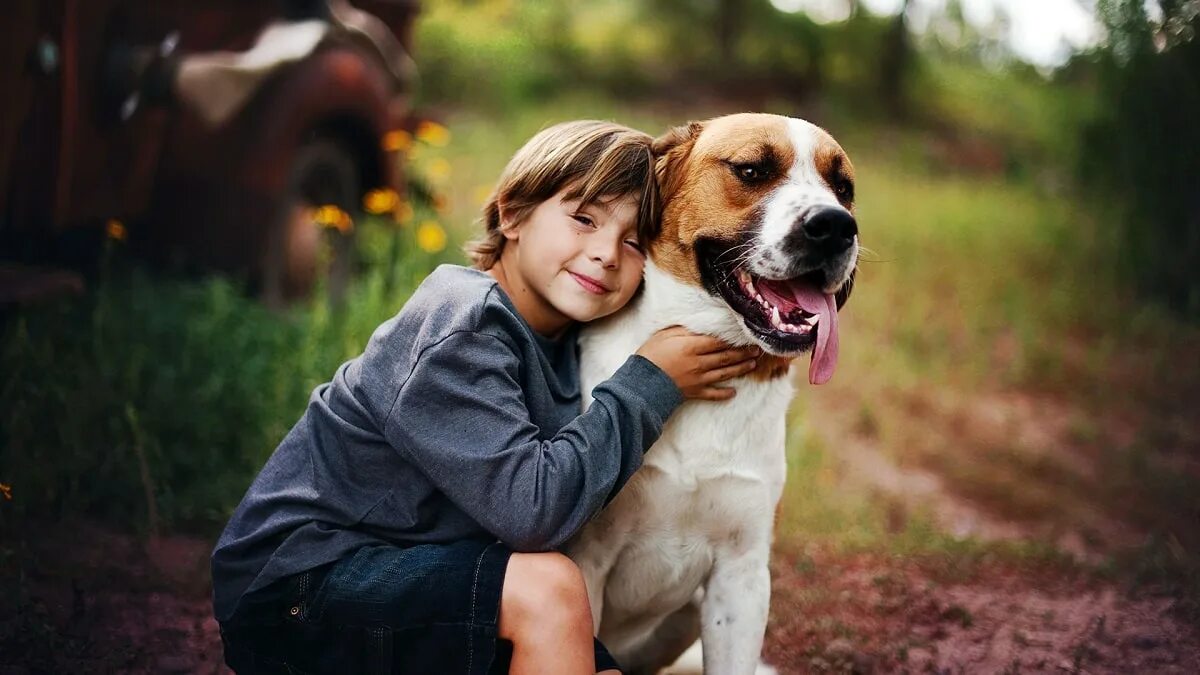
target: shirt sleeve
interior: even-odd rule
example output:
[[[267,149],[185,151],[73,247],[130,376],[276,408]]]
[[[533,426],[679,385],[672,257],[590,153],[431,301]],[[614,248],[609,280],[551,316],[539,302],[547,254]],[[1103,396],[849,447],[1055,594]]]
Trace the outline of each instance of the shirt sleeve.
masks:
[[[593,405],[547,440],[541,440],[538,426],[531,421],[520,382],[522,364],[518,355],[501,338],[481,333],[459,331],[426,349],[400,390],[383,427],[387,441],[460,508],[515,551],[556,550],[588,521],[640,466],[644,452],[657,439],[668,416],[683,399],[677,387],[662,370],[641,356],[633,356],[608,380],[593,388]]]

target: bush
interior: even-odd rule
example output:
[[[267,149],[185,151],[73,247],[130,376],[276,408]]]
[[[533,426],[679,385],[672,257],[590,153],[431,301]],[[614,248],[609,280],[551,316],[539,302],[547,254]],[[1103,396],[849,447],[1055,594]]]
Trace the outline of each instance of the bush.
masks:
[[[393,268],[377,263],[353,284],[345,306],[335,311],[319,292],[314,301],[283,314],[271,313],[229,280],[218,278],[203,280],[157,279],[124,264],[118,244],[111,241],[96,290],[78,299],[23,312],[2,328],[0,366],[6,376],[0,395],[6,404],[0,412],[0,482],[10,486],[12,500],[0,499],[0,522],[36,515],[55,518],[67,513],[86,513],[99,518],[148,526],[186,525],[204,530],[224,523],[258,469],[302,412],[311,389],[330,378],[339,363],[360,353],[374,329],[396,311],[429,270],[447,255],[419,250],[414,228],[395,230],[380,222],[360,225],[360,241],[377,244],[395,231],[402,252]]]

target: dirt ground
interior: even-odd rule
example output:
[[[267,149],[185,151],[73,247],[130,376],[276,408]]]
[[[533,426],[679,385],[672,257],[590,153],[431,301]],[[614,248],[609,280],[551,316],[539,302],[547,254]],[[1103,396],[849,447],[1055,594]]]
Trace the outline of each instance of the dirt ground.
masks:
[[[1113,583],[1063,568],[1015,569],[998,562],[976,564],[969,576],[949,582],[935,565],[872,555],[847,556],[779,551],[773,563],[774,593],[764,657],[782,673],[827,672],[938,672],[1200,673],[1200,631],[1176,612],[1176,600],[1144,589],[1134,595]],[[224,673],[218,629],[211,616],[206,569],[210,542],[196,537],[174,536],[151,539],[149,543],[93,524],[79,523],[33,538],[23,554],[38,562],[24,581],[27,596],[0,609],[0,673]]]
[[[774,593],[765,656],[783,672],[884,672],[983,673],[1054,672],[1083,673],[1200,673],[1200,631],[1180,616],[1174,598],[1157,595],[1152,589],[1133,594],[1112,584],[1060,569],[1015,569],[1000,563],[982,563],[968,579],[952,582],[936,580],[943,575],[915,563],[870,556],[839,558],[777,556],[774,568]]]

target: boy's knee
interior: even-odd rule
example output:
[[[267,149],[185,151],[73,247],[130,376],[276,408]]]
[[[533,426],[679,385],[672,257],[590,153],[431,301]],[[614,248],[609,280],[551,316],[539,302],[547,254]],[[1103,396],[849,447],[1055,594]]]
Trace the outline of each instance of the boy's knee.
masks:
[[[539,605],[546,603],[558,606],[573,606],[582,602],[585,606],[587,602],[587,593],[584,578],[578,566],[563,554],[551,552],[534,554],[515,554],[510,558],[508,574],[516,572],[518,576],[518,583],[522,584],[521,594],[533,598]]]
[[[576,564],[561,553],[538,553],[534,554],[513,554],[509,560],[502,592],[501,619],[508,618],[521,622],[535,616],[543,620],[552,618],[557,621],[587,621],[590,625],[591,617],[586,586],[582,573]]]

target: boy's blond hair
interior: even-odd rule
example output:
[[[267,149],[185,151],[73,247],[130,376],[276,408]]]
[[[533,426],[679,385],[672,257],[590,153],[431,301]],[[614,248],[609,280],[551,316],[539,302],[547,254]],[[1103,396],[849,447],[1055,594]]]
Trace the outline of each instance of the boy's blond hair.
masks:
[[[499,204],[504,203],[507,218],[514,224],[520,224],[540,204],[568,186],[564,200],[579,200],[583,205],[631,194],[637,203],[637,235],[644,246],[658,233],[660,209],[651,148],[652,136],[612,122],[585,120],[557,124],[540,132],[532,138],[512,157],[483,208],[484,236],[465,245],[466,251],[476,269],[488,270],[498,262],[506,241],[501,231]]]

